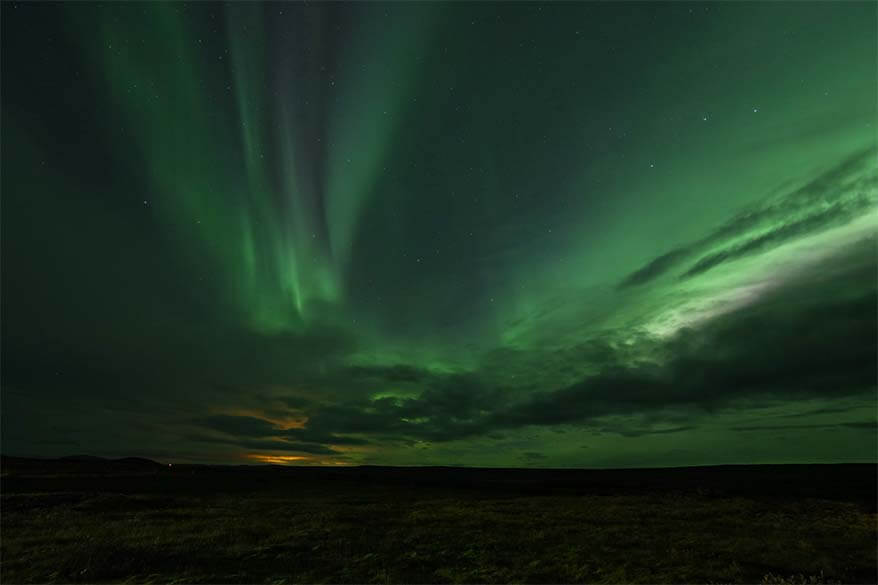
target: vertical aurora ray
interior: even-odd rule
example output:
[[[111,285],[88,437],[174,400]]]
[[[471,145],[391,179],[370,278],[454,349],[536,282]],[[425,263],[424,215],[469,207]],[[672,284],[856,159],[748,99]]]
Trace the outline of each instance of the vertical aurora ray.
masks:
[[[395,163],[390,158],[389,146],[407,111],[416,107],[412,102],[413,90],[423,73],[417,68],[423,57],[424,48],[430,43],[437,6],[426,5],[385,11],[359,8],[356,15],[351,17],[350,37],[354,40],[339,58],[339,79],[330,81],[331,87],[326,138],[329,145],[326,164],[326,209],[330,243],[342,267],[351,262],[351,248],[361,209],[375,189],[377,177]]]
[[[229,4],[225,9],[235,93],[247,176],[247,196],[251,213],[241,215],[245,237],[244,246],[245,267],[243,303],[250,308],[252,321],[257,328],[264,331],[283,330],[303,317],[303,296],[306,283],[302,283],[303,273],[296,246],[291,246],[288,237],[289,212],[280,202],[278,183],[269,172],[272,149],[271,101],[268,95],[271,72],[264,67],[267,50],[264,41],[266,34],[262,11]]]
[[[261,86],[239,74],[233,82],[226,79],[225,51],[215,49],[213,62],[207,62],[203,51],[193,50],[217,42],[216,14],[212,12],[210,25],[195,27],[191,11],[182,6],[150,4],[137,9],[119,7],[102,11],[100,50],[112,103],[126,126],[132,127],[130,148],[139,153],[152,184],[153,197],[146,203],[177,238],[190,244],[182,248],[191,255],[190,260],[207,271],[220,272],[227,300],[257,326],[267,326],[280,310],[287,322],[295,318],[288,306],[278,306],[277,255],[285,252],[275,236],[271,216],[269,187],[263,160],[262,125],[256,90]],[[232,88],[237,92],[239,124],[232,110],[215,103]],[[233,46],[232,57],[241,67],[242,49]],[[130,41],[136,31],[144,35],[138,43]],[[231,65],[233,71],[252,71]],[[240,128],[239,140],[233,129]]]

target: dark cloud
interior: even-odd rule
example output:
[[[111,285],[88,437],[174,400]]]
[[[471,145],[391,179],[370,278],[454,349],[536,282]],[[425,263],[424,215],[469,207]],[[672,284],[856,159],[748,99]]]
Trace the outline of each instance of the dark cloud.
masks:
[[[336,433],[345,434],[368,434],[382,437],[387,440],[404,440],[411,437],[436,441],[443,441],[480,432],[479,425],[485,418],[504,398],[503,390],[488,384],[475,374],[442,374],[423,371],[420,375],[425,388],[418,397],[384,397],[354,401],[324,406],[309,412],[309,419],[305,429],[292,429],[287,432],[302,437],[327,437]],[[357,376],[364,374],[361,368]],[[380,370],[374,375],[380,375]]]
[[[690,425],[661,429],[641,428],[621,426],[605,426],[599,427],[596,431],[597,434],[604,433],[617,434],[628,438],[639,437],[650,435],[673,434],[693,430],[698,427]]]
[[[850,428],[869,430],[878,430],[878,421],[872,420],[871,421],[867,421],[847,422],[841,423],[842,426]]]
[[[687,278],[700,274],[722,263],[764,250],[803,235],[846,222],[858,216],[874,202],[866,193],[869,188],[873,188],[878,180],[874,174],[869,172],[869,165],[876,155],[874,149],[865,149],[853,153],[835,166],[819,174],[803,186],[791,190],[781,197],[739,214],[693,244],[675,249],[655,258],[625,278],[617,287],[621,289],[645,284],[665,274],[693,255],[703,253],[716,244],[753,233],[745,242],[736,244],[704,256],[683,273],[682,277]],[[854,197],[844,198],[850,192],[854,193]],[[803,218],[789,220],[805,213]],[[808,214],[816,205],[821,207]],[[762,227],[763,232],[755,234]]]
[[[720,264],[762,251],[798,237],[836,225],[842,224],[859,216],[871,203],[867,197],[862,196],[842,204],[836,204],[829,208],[810,215],[800,220],[785,224],[738,244],[710,254],[697,261],[694,265],[681,275],[681,278],[689,278],[705,272]]]
[[[782,418],[793,418],[808,417],[817,415],[834,414],[838,414],[848,412],[859,407],[857,406],[841,406],[837,407],[834,406],[830,407],[824,407],[793,413],[775,415]]]
[[[843,422],[828,424],[804,424],[782,425],[751,425],[731,427],[730,430],[744,432],[775,430],[791,430],[814,429],[835,429],[835,430],[847,428],[863,430],[878,430],[878,421],[865,421]]]
[[[662,275],[671,269],[691,254],[691,250],[687,247],[671,251],[656,258],[641,268],[632,273],[619,284],[619,288],[625,288],[644,284]]]
[[[279,430],[274,424],[269,421],[260,418],[249,416],[221,415],[214,415],[193,421],[198,425],[232,435],[246,437],[264,437],[278,434]]]
[[[356,437],[339,435],[329,432],[321,432],[313,428],[294,428],[283,431],[284,436],[310,442],[331,444],[338,445],[367,445],[373,442],[369,440],[361,437]]]

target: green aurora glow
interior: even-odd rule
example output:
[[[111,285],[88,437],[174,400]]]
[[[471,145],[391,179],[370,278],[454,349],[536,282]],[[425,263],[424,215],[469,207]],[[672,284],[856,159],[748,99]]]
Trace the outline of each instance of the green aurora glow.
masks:
[[[32,4],[2,3],[3,453],[138,455],[180,461],[586,466],[630,466],[817,461],[876,461],[876,206],[878,198],[876,3],[670,3]]]

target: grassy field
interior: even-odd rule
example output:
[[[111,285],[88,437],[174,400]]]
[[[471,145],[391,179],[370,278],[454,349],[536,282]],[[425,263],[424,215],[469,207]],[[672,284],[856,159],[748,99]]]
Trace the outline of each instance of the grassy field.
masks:
[[[270,473],[241,470],[224,474],[128,475],[123,478],[53,475],[30,481],[4,477],[0,577],[4,582],[309,583],[820,583],[876,582],[876,514],[860,502],[802,497],[784,498],[722,493],[703,488],[650,490],[649,485],[619,491],[557,490],[541,495],[493,486],[429,486],[372,479],[293,476],[273,479]]]

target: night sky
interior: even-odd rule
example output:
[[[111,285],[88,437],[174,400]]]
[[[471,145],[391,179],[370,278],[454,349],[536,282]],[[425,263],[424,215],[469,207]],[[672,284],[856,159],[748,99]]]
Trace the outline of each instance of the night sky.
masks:
[[[145,456],[168,462],[606,467],[878,460],[876,377],[878,366],[878,178],[877,3],[858,3],[269,3],[2,3],[2,452],[13,455]]]

